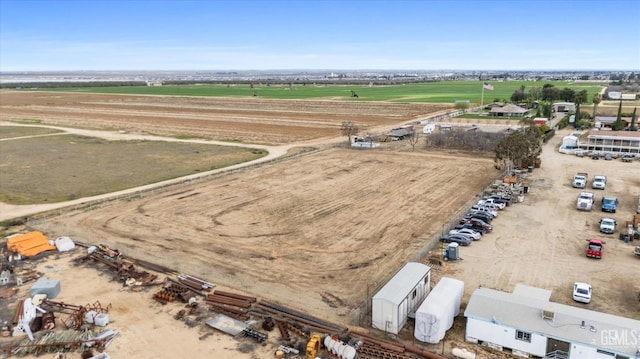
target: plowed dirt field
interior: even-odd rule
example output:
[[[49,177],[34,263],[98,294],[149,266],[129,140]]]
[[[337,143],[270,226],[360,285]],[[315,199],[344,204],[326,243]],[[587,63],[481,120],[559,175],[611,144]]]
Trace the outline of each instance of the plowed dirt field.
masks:
[[[396,103],[317,100],[279,100],[254,98],[152,96],[142,96],[51,92],[0,91],[0,120],[36,120],[43,124],[63,126],[126,131],[159,135],[193,137],[258,144],[276,145],[306,141],[313,139],[339,137],[342,121],[353,121],[363,132],[376,127],[385,128],[433,113],[452,108],[449,104]]]

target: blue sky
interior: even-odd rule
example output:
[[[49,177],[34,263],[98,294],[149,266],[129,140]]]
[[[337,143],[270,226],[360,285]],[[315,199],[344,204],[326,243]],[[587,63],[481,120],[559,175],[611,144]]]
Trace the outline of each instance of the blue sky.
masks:
[[[119,70],[284,70],[289,69],[368,70],[640,70],[640,0],[602,1],[597,0],[553,1],[484,0],[458,1],[293,1],[193,1],[39,0],[0,0],[0,71]]]

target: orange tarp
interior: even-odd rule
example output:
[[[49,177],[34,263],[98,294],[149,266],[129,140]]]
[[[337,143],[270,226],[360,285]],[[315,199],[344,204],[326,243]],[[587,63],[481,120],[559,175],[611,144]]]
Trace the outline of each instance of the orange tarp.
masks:
[[[49,244],[47,237],[42,233],[38,231],[34,231],[19,235],[8,238],[7,243],[7,248],[12,251],[16,252],[25,257],[29,257],[34,256],[42,252],[50,250],[56,250],[55,246]]]

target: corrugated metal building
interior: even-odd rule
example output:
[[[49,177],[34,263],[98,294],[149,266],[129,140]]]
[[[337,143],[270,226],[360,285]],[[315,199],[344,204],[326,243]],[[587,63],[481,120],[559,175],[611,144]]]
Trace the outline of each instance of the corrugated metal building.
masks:
[[[409,262],[392,277],[372,298],[372,326],[389,333],[398,334],[406,322],[408,315],[414,312],[428,294],[430,290],[430,267],[424,264],[415,262]]]

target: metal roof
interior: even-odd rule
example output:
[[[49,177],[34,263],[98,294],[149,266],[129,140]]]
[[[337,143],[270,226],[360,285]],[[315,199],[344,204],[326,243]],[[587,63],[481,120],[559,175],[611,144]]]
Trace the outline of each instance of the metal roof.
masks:
[[[523,113],[527,112],[527,110],[523,108],[513,104],[507,104],[507,105],[497,108],[492,108],[490,112],[493,113]]]
[[[401,303],[431,269],[428,265],[416,262],[407,262],[405,266],[398,271],[373,297],[372,299],[383,299],[397,305]]]
[[[398,129],[394,129],[388,132],[387,135],[394,137],[401,137],[409,135],[413,133],[414,131],[409,129],[403,128],[396,128]]]
[[[600,348],[614,352],[635,355],[640,343],[637,336],[640,331],[640,321],[553,302],[541,297],[545,290],[527,286],[520,286],[512,293],[503,292],[484,287],[476,289],[470,299],[464,314],[468,318],[483,319],[496,324],[546,336]],[[627,335],[629,340],[625,342],[606,342],[606,335]],[[543,311],[553,314],[553,320],[543,319]]]
[[[607,139],[628,140],[632,141],[637,140],[640,135],[640,131],[613,131],[609,129],[600,130],[592,129],[580,136],[581,141],[585,141],[587,138],[596,139]]]

